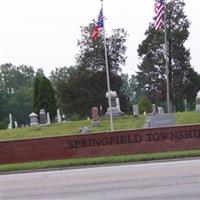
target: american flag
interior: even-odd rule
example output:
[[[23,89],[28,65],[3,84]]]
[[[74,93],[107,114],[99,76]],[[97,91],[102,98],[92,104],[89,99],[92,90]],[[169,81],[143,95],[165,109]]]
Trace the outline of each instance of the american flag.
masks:
[[[155,7],[156,15],[155,30],[158,31],[161,29],[164,21],[164,8],[165,10],[164,0],[157,0]]]
[[[98,20],[94,26],[92,35],[92,39],[95,40],[100,36],[100,32],[102,28],[103,30],[104,24],[103,11],[102,7],[98,16]]]

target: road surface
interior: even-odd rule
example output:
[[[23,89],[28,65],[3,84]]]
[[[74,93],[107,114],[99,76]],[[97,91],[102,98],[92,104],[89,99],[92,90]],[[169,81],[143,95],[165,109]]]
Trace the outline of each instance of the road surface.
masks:
[[[1,175],[1,200],[13,199],[20,200],[39,200],[54,199],[77,200],[148,200],[200,200],[200,160],[190,160],[186,161],[179,161],[155,163],[111,166],[88,168],[64,170],[51,171],[28,173]]]

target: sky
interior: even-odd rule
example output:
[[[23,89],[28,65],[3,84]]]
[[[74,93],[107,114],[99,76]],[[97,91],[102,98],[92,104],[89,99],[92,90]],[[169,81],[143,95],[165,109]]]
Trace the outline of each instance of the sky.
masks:
[[[92,20],[97,18],[101,5],[100,0],[12,0],[0,0],[0,64],[9,63],[18,66],[23,64],[32,66],[35,70],[42,67],[47,77],[56,67],[70,66],[75,65],[75,56],[79,53],[79,49],[77,45],[77,41],[81,35],[81,26],[87,26]],[[105,29],[107,35],[111,35],[111,30],[117,28],[123,28],[127,31],[129,35],[126,42],[127,50],[126,54],[127,58],[126,65],[122,67],[123,73],[134,74],[137,70],[137,66],[141,61],[137,54],[138,45],[145,39],[144,33],[150,23],[155,15],[154,8],[154,0],[104,0]],[[190,35],[186,43],[186,47],[190,49],[191,55],[191,64],[195,71],[200,72],[199,46],[200,44],[200,11],[199,13],[200,4],[200,0],[185,0],[185,12],[191,24],[189,31]]]

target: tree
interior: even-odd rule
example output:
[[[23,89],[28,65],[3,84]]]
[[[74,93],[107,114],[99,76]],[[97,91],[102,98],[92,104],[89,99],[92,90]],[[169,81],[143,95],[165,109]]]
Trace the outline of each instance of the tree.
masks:
[[[71,114],[76,113],[81,117],[85,117],[90,115],[91,109],[94,106],[101,107],[102,105],[104,113],[108,106],[107,100],[105,96],[107,89],[106,71],[105,62],[105,55],[103,39],[104,38],[100,37],[95,41],[93,41],[91,35],[93,23],[88,25],[90,26],[82,28],[81,33],[81,39],[77,41],[80,48],[80,52],[77,56],[77,65],[69,68],[64,67],[64,68],[57,69],[51,73],[51,80],[57,92],[56,95],[63,112],[67,114]],[[116,29],[111,36],[106,38],[106,44],[108,52],[109,74],[111,86],[111,90],[117,91],[120,99],[123,95],[120,91],[122,80],[118,72],[120,72],[120,66],[124,63],[126,59],[125,54],[126,48],[124,44],[126,40],[127,33],[122,29]]]
[[[82,27],[81,32],[81,38],[78,42],[78,46],[80,47],[80,52],[77,56],[77,64],[93,71],[93,72],[100,71],[106,71],[105,62],[104,40],[105,39],[101,36],[95,41],[93,41],[91,36],[92,30],[94,25],[92,23],[86,27]],[[125,63],[126,59],[125,52],[126,54],[126,48],[125,44],[127,36],[127,32],[123,29],[114,29],[111,36],[110,37],[106,36],[106,44],[108,61],[109,71],[110,73],[115,74],[121,70],[120,66]]]
[[[52,119],[54,119],[56,112],[56,100],[54,91],[51,85],[51,82],[44,76],[40,73],[37,73],[34,84],[33,101],[33,108],[34,112],[39,113],[40,109],[45,109],[45,111],[50,113],[51,120]]]
[[[19,124],[24,124],[28,122],[29,118],[28,116],[31,111],[31,106],[32,90],[33,86],[34,74],[35,73],[32,67],[30,66],[23,65],[17,66],[12,65],[11,63],[7,63],[7,64],[0,65],[0,123],[5,125],[1,126],[5,128],[7,127],[9,113],[13,113],[13,118],[18,121]]]
[[[170,98],[171,102],[174,98],[174,103],[178,110],[182,110],[182,105],[180,108],[180,102],[183,103],[183,99],[185,98],[191,101],[193,97],[187,91],[188,85],[194,85],[194,81],[190,78],[193,74],[197,80],[200,77],[191,69],[190,62],[190,51],[185,48],[184,44],[187,39],[189,35],[188,29],[190,24],[184,12],[184,8],[185,4],[182,0],[171,0],[167,5],[166,25],[167,29],[167,41],[168,49],[169,71],[170,93]],[[166,83],[164,51],[164,31],[156,32],[154,24],[150,23],[148,30],[145,32],[146,38],[138,48],[138,54],[143,61],[138,65],[137,79],[139,83],[139,87],[143,88],[144,93],[146,94],[153,103],[160,104],[166,100]],[[200,89],[200,85],[199,87],[194,88],[194,94]]]
[[[0,66],[0,88],[9,95],[15,92],[16,90],[21,89],[25,89],[33,86],[34,74],[35,73],[32,66],[21,65],[17,67],[13,65],[10,63],[7,64],[4,64]]]
[[[30,87],[25,90],[23,89],[18,90],[14,93],[11,96],[8,102],[6,107],[9,112],[12,113],[13,119],[17,121],[19,125],[24,124],[28,124],[29,122],[29,115],[32,111],[32,100],[33,88]]]

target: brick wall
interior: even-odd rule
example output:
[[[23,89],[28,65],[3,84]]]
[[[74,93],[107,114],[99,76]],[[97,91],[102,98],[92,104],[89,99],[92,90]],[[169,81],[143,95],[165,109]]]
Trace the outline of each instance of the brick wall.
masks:
[[[4,141],[0,142],[0,164],[7,163],[16,163],[34,161],[46,160],[63,159],[101,156],[122,155],[144,153],[158,152],[180,150],[185,150],[200,149],[200,125],[193,125],[189,126],[182,126],[159,128],[153,128],[132,130],[111,132],[88,134],[55,137],[32,139],[9,141]]]

